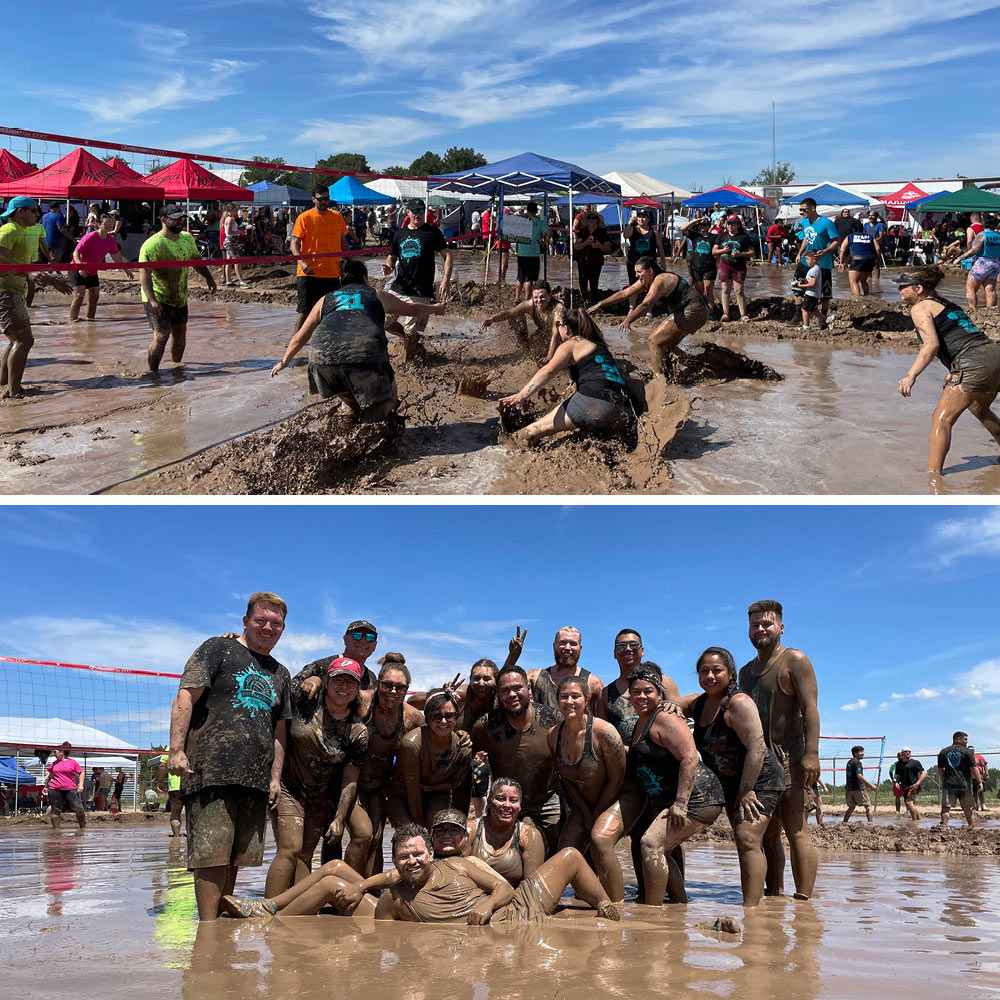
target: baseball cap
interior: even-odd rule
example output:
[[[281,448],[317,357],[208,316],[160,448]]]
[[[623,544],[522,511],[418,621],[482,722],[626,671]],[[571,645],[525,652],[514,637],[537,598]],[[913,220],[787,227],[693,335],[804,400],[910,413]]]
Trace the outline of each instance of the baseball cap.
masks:
[[[909,752],[913,753],[912,752],[910,747],[904,746],[905,747],[901,748],[900,753]]]
[[[432,830],[445,825],[454,825],[466,830],[467,828],[467,822],[466,818],[459,810],[452,808],[440,810],[434,818],[432,825]]]
[[[900,287],[905,287],[922,284],[924,284],[913,276],[903,273],[890,279],[890,281]]]
[[[407,204],[407,209],[410,211],[415,213],[420,212],[424,212],[426,209],[425,202],[421,199],[416,198],[408,200]]]
[[[344,631],[348,632],[360,630],[369,631],[377,635],[377,629],[372,623],[366,620],[353,620]]]
[[[348,676],[353,678],[360,683],[362,676],[362,669],[360,664],[351,658],[345,657],[335,657],[330,663],[326,675],[328,679],[338,676]]]
[[[165,205],[161,209],[159,213],[159,218],[175,219],[186,218],[187,214],[185,210],[178,205]]]
[[[0,216],[0,218],[10,218],[17,210],[25,208],[38,208],[38,203],[32,198],[24,196],[16,196],[9,202],[5,211]]]

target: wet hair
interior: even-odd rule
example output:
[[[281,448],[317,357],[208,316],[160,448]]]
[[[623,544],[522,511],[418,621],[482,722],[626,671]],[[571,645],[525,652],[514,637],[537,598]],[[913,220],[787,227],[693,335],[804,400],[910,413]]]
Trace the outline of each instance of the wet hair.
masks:
[[[635,683],[641,680],[653,684],[659,692],[662,681],[662,672],[658,665],[652,661],[643,661],[632,670],[627,680],[629,691]]]
[[[403,674],[409,686],[411,679],[410,671],[406,665],[404,655],[397,652],[388,652],[375,662],[381,667],[377,679],[382,680],[387,672],[394,670]]]
[[[607,344],[601,331],[587,311],[582,309],[570,309],[565,312],[564,321],[572,334],[607,348]]]
[[[652,270],[656,274],[664,273],[654,258],[647,255],[645,255],[638,258],[635,262],[635,266],[641,266],[645,270]]]
[[[864,751],[864,747],[860,745],[856,745],[851,748],[852,755],[856,755],[860,751]]]
[[[914,280],[914,282],[933,292],[945,276],[943,271],[940,267],[936,266],[923,266],[914,268],[907,272]]]
[[[492,780],[489,793],[490,798],[496,790],[502,787],[509,787],[515,789],[520,797],[522,794],[522,789],[520,783],[515,779],[507,777],[500,777]]]
[[[752,603],[748,608],[748,617],[756,613],[771,613],[775,614],[779,623],[782,619],[782,615],[783,611],[782,606],[778,601],[771,599],[764,599]]]
[[[577,635],[582,637],[582,634],[578,628],[574,626],[565,626],[558,629],[554,635],[554,642],[558,639],[560,632],[566,631],[575,632]]]
[[[552,293],[552,289],[550,283],[546,280],[543,280],[533,283],[533,291],[541,289],[547,292],[551,297]]]
[[[729,677],[729,681],[727,695],[731,695],[737,691],[737,671],[734,659],[730,651],[723,647],[713,646],[707,648],[701,653],[696,662],[696,671],[706,656],[718,656],[722,661],[726,667]]]
[[[368,276],[368,270],[365,262],[360,259],[352,256],[351,258],[341,259],[340,265],[341,277],[343,283],[363,283]]]
[[[499,672],[497,679],[498,686],[504,677],[513,673],[518,674],[526,685],[528,684],[528,679],[526,671],[516,663],[509,665],[505,665]]]
[[[276,606],[281,610],[283,622],[287,615],[287,606],[283,599],[273,593],[267,592],[254,592],[248,600],[246,615],[247,617],[251,616],[255,605],[260,604],[268,604]]]
[[[815,199],[808,197],[800,200],[800,206],[805,205],[815,210],[817,206]]]
[[[581,676],[576,675],[563,678],[559,683],[556,690],[557,699],[564,688],[575,686],[579,688],[585,699],[585,707],[589,694],[588,682]]]
[[[953,733],[953,742],[959,739],[964,739],[968,740],[968,733],[961,731],[957,731]]]
[[[425,718],[434,711],[440,708],[446,702],[450,702],[455,708],[457,712],[459,706],[456,696],[452,693],[443,689],[436,689],[429,692],[425,703],[424,712]]]
[[[470,681],[471,679],[471,672],[479,668],[485,668],[490,671],[495,683],[498,677],[498,668],[493,660],[486,658],[481,658],[473,663],[470,669]]]
[[[638,630],[630,628],[623,628],[616,634],[615,638],[616,642],[622,635],[627,634],[632,634],[636,635],[640,642],[642,642],[642,637]]]
[[[423,826],[415,822],[411,822],[403,825],[395,830],[391,842],[392,857],[395,859],[397,848],[407,840],[419,837],[423,839],[426,851],[432,851],[432,844],[430,832]]]

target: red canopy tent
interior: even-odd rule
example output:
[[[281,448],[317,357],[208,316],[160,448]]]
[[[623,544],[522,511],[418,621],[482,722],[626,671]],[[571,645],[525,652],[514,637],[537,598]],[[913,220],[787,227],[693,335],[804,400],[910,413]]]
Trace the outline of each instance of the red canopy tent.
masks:
[[[123,175],[136,179],[144,180],[143,175],[139,172],[135,170],[127,163],[119,157],[115,156],[106,162],[117,168]]]
[[[253,192],[226,181],[190,159],[182,158],[145,178],[147,183],[155,184],[162,187],[167,198],[180,199],[187,201],[253,201],[254,196]]]
[[[769,205],[768,199],[758,196],[735,185],[726,185],[710,193],[721,194],[721,192],[727,191],[751,198],[764,205]],[[726,208],[724,198],[717,198],[718,201]]]
[[[34,172],[34,168],[27,163],[5,149],[0,149],[0,181],[13,180]]]
[[[69,199],[162,200],[164,196],[162,187],[126,176],[111,164],[100,160],[82,148],[77,148],[51,165],[13,180],[0,183],[0,196],[26,195],[47,198]]]
[[[928,192],[924,191],[911,182],[908,183],[892,194],[880,199],[882,203],[886,205],[888,210],[887,214],[889,221],[899,221],[903,219],[906,207],[910,202],[927,196]]]
[[[659,208],[662,203],[648,196],[638,196],[622,202],[623,207],[644,207]]]

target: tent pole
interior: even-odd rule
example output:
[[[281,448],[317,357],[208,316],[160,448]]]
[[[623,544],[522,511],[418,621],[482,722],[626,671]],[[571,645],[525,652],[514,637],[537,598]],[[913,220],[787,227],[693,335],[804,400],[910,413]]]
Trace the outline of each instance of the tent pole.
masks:
[[[570,184],[568,196],[569,200],[569,220],[568,224],[569,232],[568,240],[569,250],[569,283],[570,299],[567,307],[572,307],[572,293],[574,289],[574,277],[573,270],[574,254],[573,250],[574,230],[573,201],[573,197],[572,184]]]
[[[547,191],[543,191],[543,218],[547,233],[548,229],[548,222],[547,211],[548,207],[547,196]],[[547,280],[547,263],[548,249],[546,245],[544,252],[542,263],[543,267],[543,280]]]
[[[17,815],[17,810],[19,798],[19,748],[15,747],[15,783],[14,806],[12,815]]]
[[[755,202],[755,212],[757,224],[758,246],[758,252],[761,263],[763,263],[763,246],[765,241],[762,236],[761,230],[759,204]]]
[[[502,274],[504,253],[503,246],[503,230],[504,187],[501,182],[498,190],[497,213],[498,265],[498,279],[497,284],[500,285]]]
[[[486,238],[487,246],[484,281],[484,289],[489,283],[489,273],[492,245],[492,233],[495,222],[495,193],[491,195],[488,205],[488,210],[490,214],[490,222],[487,228]]]

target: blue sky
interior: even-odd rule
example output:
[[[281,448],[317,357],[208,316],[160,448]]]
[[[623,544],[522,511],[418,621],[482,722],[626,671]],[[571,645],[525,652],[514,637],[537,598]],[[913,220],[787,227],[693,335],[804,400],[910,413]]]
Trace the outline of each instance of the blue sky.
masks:
[[[274,652],[293,672],[316,656],[340,651],[339,640],[351,618],[367,617],[380,628],[378,652],[403,651],[419,688],[451,677],[484,655],[501,663],[514,625],[528,626],[525,667],[549,665],[554,630],[571,623],[583,631],[583,664],[608,681],[618,673],[610,651],[619,627],[639,628],[648,655],[676,679],[683,692],[695,691],[694,662],[705,646],[726,645],[741,665],[754,653],[746,635],[746,605],[761,597],[777,597],[785,606],[786,641],[809,654],[817,670],[824,735],[888,736],[887,748],[937,749],[949,742],[953,729],[966,728],[979,749],[1000,748],[1000,630],[996,607],[1000,561],[1000,509],[994,507],[678,506],[346,506],[233,506],[3,507],[0,517],[8,564],[19,568],[6,576],[0,655],[178,672],[198,642],[221,631],[240,629],[247,595],[256,589],[274,590],[289,602],[288,629]],[[35,702],[70,714],[61,686],[49,682]],[[106,727],[117,696],[104,692],[91,717]],[[138,706],[140,724],[165,717],[165,706]],[[3,700],[16,698],[8,681]]]
[[[537,3],[526,0],[407,0],[372,0],[363,6],[326,0],[177,0],[169,5],[90,3],[84,7],[59,0],[45,7],[46,24],[61,24],[77,39],[79,58],[52,58],[49,45],[7,45],[1,90],[8,125],[43,131],[246,158],[254,154],[281,155],[290,163],[312,165],[318,157],[341,151],[363,151],[376,170],[455,145],[476,147],[492,160],[530,149],[573,161],[598,172],[638,169],[682,188],[748,179],[771,160],[771,99],[777,104],[778,159],[793,163],[803,181],[995,174],[1000,156],[1000,131],[976,95],[1000,51],[1000,0],[968,0],[954,8],[927,0],[763,1],[743,8],[715,0],[693,5],[666,0],[610,5],[584,0]],[[12,4],[4,24],[7,37],[28,40],[44,29],[32,5]]]

